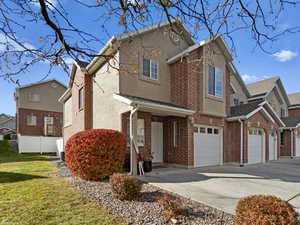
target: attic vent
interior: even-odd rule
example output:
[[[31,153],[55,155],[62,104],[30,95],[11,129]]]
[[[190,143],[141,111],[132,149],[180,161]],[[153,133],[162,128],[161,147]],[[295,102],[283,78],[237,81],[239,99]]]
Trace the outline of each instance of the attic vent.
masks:
[[[58,84],[57,83],[53,83],[52,82],[51,87],[56,88],[58,87]]]

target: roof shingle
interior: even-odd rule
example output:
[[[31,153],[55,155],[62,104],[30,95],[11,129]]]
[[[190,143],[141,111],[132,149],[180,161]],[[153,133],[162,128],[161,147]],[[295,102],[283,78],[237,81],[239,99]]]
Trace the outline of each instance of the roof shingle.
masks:
[[[280,78],[278,77],[274,77],[260,81],[248,84],[247,87],[251,95],[260,95],[267,92],[271,91],[275,84],[275,82]]]

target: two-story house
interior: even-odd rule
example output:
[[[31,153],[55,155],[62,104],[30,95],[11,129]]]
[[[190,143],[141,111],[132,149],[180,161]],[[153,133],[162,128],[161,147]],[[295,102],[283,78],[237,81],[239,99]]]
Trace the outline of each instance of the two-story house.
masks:
[[[231,54],[221,36],[195,43],[191,38],[188,32],[182,24],[173,22],[172,26],[177,32],[171,31],[169,23],[165,22],[132,32],[112,37],[98,55],[114,55],[109,61],[104,57],[96,57],[89,63],[78,62],[73,65],[69,87],[60,100],[64,105],[64,125],[63,134],[65,143],[71,135],[79,131],[92,128],[102,128],[119,130],[127,136],[130,149],[132,172],[136,170],[136,153],[144,154],[153,154],[153,163],[166,163],[190,168],[195,167],[233,163],[241,164],[262,162],[277,159],[279,155],[279,141],[280,127],[284,126],[276,110],[264,99],[252,102],[251,95],[233,64]]]
[[[254,102],[263,100],[268,102],[277,114],[281,119],[285,125],[281,128],[280,145],[280,156],[283,157],[285,156],[292,157],[300,156],[300,136],[299,138],[300,131],[299,127],[300,123],[300,94],[298,93],[287,95],[284,87],[279,77],[273,77],[268,79],[260,81],[247,85],[247,87],[251,94],[252,95],[249,101]]]
[[[59,97],[68,89],[63,84],[58,81],[53,79],[54,80],[48,80],[16,88],[14,95],[16,103],[17,130],[19,150],[20,153],[29,152],[56,152],[56,138],[62,136],[63,108],[62,104],[58,102]]]

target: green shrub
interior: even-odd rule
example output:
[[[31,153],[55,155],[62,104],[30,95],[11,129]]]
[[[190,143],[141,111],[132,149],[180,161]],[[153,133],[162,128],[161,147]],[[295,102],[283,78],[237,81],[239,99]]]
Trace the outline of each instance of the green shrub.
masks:
[[[165,194],[160,198],[158,200],[159,205],[163,208],[163,214],[168,218],[177,218],[183,216],[187,214],[187,209],[184,208],[183,209],[181,200],[168,194]]]
[[[113,130],[97,129],[92,130],[88,130],[80,132],[76,134],[69,138],[66,145],[65,150],[65,161],[68,167],[74,175],[78,176],[83,179],[86,180],[100,181],[116,172],[120,172],[122,170],[125,156],[126,140],[123,134],[117,131]]]
[[[114,173],[110,178],[109,182],[111,186],[113,192],[116,198],[123,201],[124,200],[132,200],[139,196],[142,188],[142,182],[140,181],[136,178],[135,177],[128,174]]]
[[[240,200],[237,206],[236,211],[235,224],[238,225],[295,225],[299,225],[298,215],[290,204],[286,201],[274,196],[260,195],[253,195],[255,196],[250,196]]]

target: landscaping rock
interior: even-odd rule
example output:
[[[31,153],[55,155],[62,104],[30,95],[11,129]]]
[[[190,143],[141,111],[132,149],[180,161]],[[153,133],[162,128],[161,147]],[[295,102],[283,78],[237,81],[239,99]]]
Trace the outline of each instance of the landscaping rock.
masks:
[[[72,175],[64,163],[60,163],[55,165],[60,168],[57,176],[66,177],[76,189],[80,191],[86,198],[92,199],[97,201],[101,207],[105,208],[111,214],[122,217],[126,220],[128,224],[137,225],[163,225],[167,224],[194,225],[233,225],[234,221],[233,216],[225,213],[221,211],[177,195],[175,196],[181,200],[183,205],[188,211],[187,215],[175,220],[173,219],[167,218],[162,215],[163,210],[156,200],[166,192],[163,190],[148,184],[144,184],[141,194],[135,201],[122,201],[118,200],[114,197],[109,184],[108,181],[102,182],[97,182],[85,181]]]

